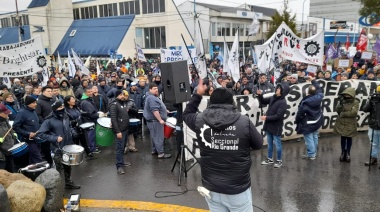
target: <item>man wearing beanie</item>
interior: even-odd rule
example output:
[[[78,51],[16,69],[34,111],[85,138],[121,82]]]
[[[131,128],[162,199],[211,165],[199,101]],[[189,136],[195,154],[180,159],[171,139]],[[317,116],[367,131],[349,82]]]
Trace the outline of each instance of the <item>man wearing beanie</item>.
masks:
[[[78,189],[82,186],[74,184],[74,183],[71,179],[71,166],[66,165],[61,162],[62,156],[62,152],[61,150],[64,146],[73,144],[71,132],[69,124],[70,123],[69,118],[64,109],[64,104],[60,101],[55,101],[51,106],[53,113],[47,117],[41,126],[36,136],[43,139],[45,143],[50,144],[52,152],[54,153],[54,161],[56,166],[56,170],[62,175],[64,175],[66,189]]]
[[[289,92],[290,89],[287,83],[281,83],[276,85],[275,94],[270,98],[264,98],[260,94],[259,97],[260,104],[269,104],[266,114],[261,116],[261,120],[265,122],[263,128],[265,131],[267,136],[268,150],[267,160],[262,161],[261,165],[273,165],[274,163],[274,168],[280,168],[282,165],[282,149],[281,136],[283,128],[284,116],[287,109],[287,103],[285,97]],[[273,151],[274,153],[273,144],[275,144],[277,154],[276,163],[274,162]]]
[[[370,159],[368,162],[364,162],[366,166],[377,165],[380,152],[380,84],[378,87],[377,85],[376,93],[373,94],[367,102],[363,109],[364,112],[369,112],[369,120],[368,118],[369,125],[368,136],[372,146],[372,150],[370,154]]]
[[[183,119],[187,126],[196,133],[201,155],[200,161],[203,187],[200,193],[205,196],[211,212],[227,211],[232,210],[232,204],[234,211],[253,211],[250,172],[251,163],[250,150],[256,150],[261,148],[263,141],[261,136],[248,116],[242,115],[237,109],[234,103],[233,95],[227,88],[218,88],[213,91],[210,98],[210,105],[202,113],[197,113],[198,107],[207,88],[203,83],[203,79],[200,79],[197,91],[192,97],[185,109],[183,115]]]
[[[19,138],[22,142],[26,142],[28,144],[29,152],[29,164],[33,164],[35,163],[42,162],[41,151],[41,147],[36,138],[36,134],[40,126],[39,119],[37,114],[35,110],[37,106],[36,99],[30,96],[25,96],[25,107],[19,111],[14,122],[13,127]]]
[[[112,129],[115,134],[116,152],[116,168],[118,174],[124,174],[125,172],[123,167],[130,166],[130,162],[124,162],[124,148],[128,138],[128,134],[129,118],[128,111],[125,104],[125,96],[122,90],[116,90],[115,93],[116,97],[114,101],[110,103],[110,114],[112,126]]]

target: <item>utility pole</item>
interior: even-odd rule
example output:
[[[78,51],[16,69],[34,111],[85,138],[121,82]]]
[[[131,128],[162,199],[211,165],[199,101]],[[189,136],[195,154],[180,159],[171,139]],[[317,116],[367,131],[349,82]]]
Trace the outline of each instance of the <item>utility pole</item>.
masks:
[[[16,6],[16,23],[18,30],[18,39],[20,43],[21,41],[21,27],[19,13],[18,8],[18,4],[17,0],[15,0]]]

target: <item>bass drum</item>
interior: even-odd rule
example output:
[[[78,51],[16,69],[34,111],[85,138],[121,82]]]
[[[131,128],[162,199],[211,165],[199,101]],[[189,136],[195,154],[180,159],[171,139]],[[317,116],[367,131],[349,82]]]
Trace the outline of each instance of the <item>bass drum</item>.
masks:
[[[96,133],[96,144],[100,146],[105,146],[103,147],[111,146],[114,142],[114,134],[112,130],[111,121],[111,119],[106,117],[101,117],[103,118],[98,118],[96,128],[95,127]]]

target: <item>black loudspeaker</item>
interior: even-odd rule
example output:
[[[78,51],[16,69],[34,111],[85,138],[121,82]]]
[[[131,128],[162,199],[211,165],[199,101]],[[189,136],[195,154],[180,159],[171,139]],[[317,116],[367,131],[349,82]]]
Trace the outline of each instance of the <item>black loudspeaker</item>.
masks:
[[[161,63],[159,66],[161,73],[161,78],[164,94],[163,101],[167,103],[180,103],[188,101],[191,99],[191,92],[188,68],[187,61],[175,61],[177,62]]]

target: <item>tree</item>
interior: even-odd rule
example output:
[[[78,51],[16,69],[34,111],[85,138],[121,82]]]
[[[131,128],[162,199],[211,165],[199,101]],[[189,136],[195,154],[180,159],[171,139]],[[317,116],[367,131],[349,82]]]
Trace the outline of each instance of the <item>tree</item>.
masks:
[[[380,5],[378,0],[360,0],[362,4],[362,8],[359,10],[359,14],[365,17],[369,17],[369,21],[367,21],[371,24],[375,24],[380,21]]]
[[[267,33],[267,37],[268,39],[275,33],[278,28],[282,23],[283,22],[285,22],[294,33],[298,35],[296,36],[300,36],[300,33],[297,32],[296,25],[296,15],[291,16],[291,12],[288,7],[288,3],[286,1],[284,4],[284,9],[281,15],[278,11],[271,17],[272,19],[271,25]]]

